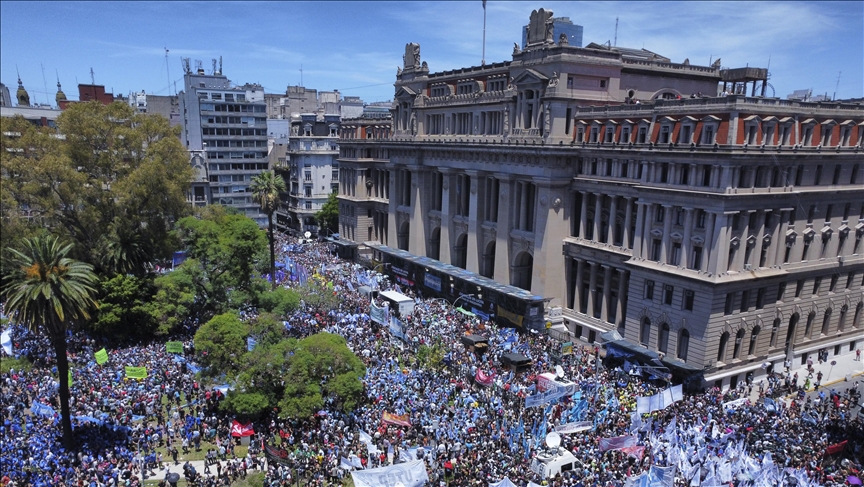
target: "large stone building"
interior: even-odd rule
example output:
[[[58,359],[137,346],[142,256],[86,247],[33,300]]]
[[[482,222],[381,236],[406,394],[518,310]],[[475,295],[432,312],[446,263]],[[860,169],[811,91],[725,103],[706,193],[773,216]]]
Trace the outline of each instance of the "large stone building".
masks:
[[[319,228],[314,216],[326,202],[330,194],[338,191],[339,168],[337,158],[339,153],[337,142],[339,134],[340,117],[337,113],[325,115],[311,113],[292,116],[285,163],[276,166],[277,174],[285,179],[288,194],[284,196],[276,215],[276,225],[280,230],[302,235],[307,232],[317,236]]]
[[[267,225],[267,217],[253,200],[249,189],[253,177],[269,169],[266,111],[263,89],[260,85],[235,86],[218,70],[208,74],[199,66],[194,72],[185,59],[184,89],[178,95],[182,131],[181,140],[190,152],[190,161],[196,169],[196,183],[202,173],[199,167],[202,155],[206,164],[205,174],[209,179],[209,185],[195,184],[193,200],[200,203],[202,195],[206,202],[234,207],[263,226]]]
[[[512,61],[431,74],[417,46],[409,43],[397,81],[391,128],[375,122],[345,123],[340,141],[341,235],[355,242],[381,244],[446,263],[547,298],[547,316],[560,315],[568,332],[593,342],[604,332],[616,330],[631,343],[630,350],[648,356],[660,353],[678,370],[697,371],[706,384],[726,387],[787,359],[802,360],[821,351],[831,356],[852,352],[861,345],[864,284],[864,178],[861,155],[864,106],[810,103],[745,96],[748,82],[754,94],[767,73],[757,68],[723,71],[718,66],[697,66],[619,49],[593,49],[555,44],[547,25],[552,12],[533,12],[525,50],[515,49]],[[737,95],[718,96],[729,84]]]

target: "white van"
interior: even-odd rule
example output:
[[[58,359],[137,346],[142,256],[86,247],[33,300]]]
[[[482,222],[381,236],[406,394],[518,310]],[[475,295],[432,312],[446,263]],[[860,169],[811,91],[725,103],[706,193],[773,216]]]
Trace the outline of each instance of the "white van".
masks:
[[[391,310],[396,310],[401,318],[413,314],[415,302],[414,299],[394,291],[384,291],[379,293],[380,297],[391,303]]]
[[[569,451],[560,446],[557,450],[544,450],[532,459],[530,470],[539,476],[543,479],[548,479],[582,466],[582,463]]]

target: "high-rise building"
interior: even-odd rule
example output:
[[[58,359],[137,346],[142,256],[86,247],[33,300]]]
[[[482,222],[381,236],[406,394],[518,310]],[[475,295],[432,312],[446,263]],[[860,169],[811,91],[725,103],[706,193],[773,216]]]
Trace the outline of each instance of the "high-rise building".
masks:
[[[265,227],[267,223],[267,217],[253,200],[249,189],[253,177],[269,169],[266,112],[263,88],[259,85],[249,84],[239,86],[232,84],[218,69],[207,75],[200,65],[194,73],[185,59],[184,90],[178,93],[179,106],[182,122],[181,140],[191,153],[204,153],[209,183],[208,202],[233,207]]]
[[[673,372],[705,385],[730,387],[787,360],[800,361],[818,353],[830,356],[852,353],[864,343],[864,170],[861,156],[864,120],[860,105],[790,101],[754,96],[766,75],[760,68],[721,70],[720,65],[698,66],[620,49],[581,48],[553,43],[548,22],[552,12],[533,11],[525,50],[514,50],[512,61],[434,73],[420,60],[418,44],[407,44],[403,68],[396,78],[392,125],[378,138],[371,122],[345,121],[340,142],[340,234],[398,267],[419,290],[466,300],[487,314],[497,309],[488,296],[514,296],[513,291],[498,292],[478,275],[546,298],[545,319],[532,319],[533,307],[505,314],[506,323],[542,327],[547,321],[561,332],[593,342],[609,331],[627,339],[609,347],[612,353],[634,354],[646,360],[660,356]],[[733,96],[718,95],[731,82]]]

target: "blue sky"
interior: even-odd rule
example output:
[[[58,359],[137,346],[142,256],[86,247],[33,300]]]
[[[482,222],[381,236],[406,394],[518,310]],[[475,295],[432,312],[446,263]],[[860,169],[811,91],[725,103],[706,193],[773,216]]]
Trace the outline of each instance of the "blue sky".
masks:
[[[483,13],[481,1],[417,2],[24,2],[0,1],[0,80],[15,93],[17,67],[33,102],[53,102],[58,74],[66,95],[77,100],[77,83],[89,83],[91,66],[97,83],[116,93],[144,90],[157,95],[173,92],[173,81],[182,90],[181,56],[201,60],[209,72],[212,58],[223,57],[223,72],[235,83],[258,82],[270,93],[284,93],[286,86],[301,83],[300,65],[306,87],[358,96],[369,102],[391,99],[397,66],[401,65],[406,42],[419,42],[422,56],[433,72],[481,64]],[[652,50],[679,62],[706,65],[720,57],[724,67],[769,66],[776,96],[784,98],[795,89],[812,88],[815,95],[837,91],[837,98],[863,97],[864,89],[864,2],[525,2],[487,1],[486,62],[510,61],[514,42],[521,42],[521,30],[533,9],[543,7],[584,26],[583,44],[613,40],[616,15],[619,19],[618,45]],[[169,49],[167,71],[164,47]]]

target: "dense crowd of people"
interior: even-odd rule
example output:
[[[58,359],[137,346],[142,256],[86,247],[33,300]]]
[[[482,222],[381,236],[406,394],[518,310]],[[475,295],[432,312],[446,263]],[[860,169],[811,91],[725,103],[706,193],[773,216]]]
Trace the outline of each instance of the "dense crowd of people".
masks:
[[[431,485],[471,486],[497,482],[506,477],[520,487],[529,482],[554,486],[622,486],[673,466],[668,485],[753,485],[843,485],[861,469],[864,426],[849,412],[857,397],[853,391],[824,391],[821,400],[750,401],[747,389],[686,394],[676,403],[648,414],[636,414],[636,398],[660,393],[664,384],[622,371],[618,363],[601,363],[599,349],[577,346],[571,355],[554,354],[562,345],[544,333],[516,333],[457,310],[444,300],[420,296],[350,262],[335,257],[324,243],[295,243],[279,237],[280,284],[290,287],[313,276],[330,284],[340,299],[335,309],[318,308],[306,302],[286,320],[286,334],[301,337],[323,331],[341,334],[366,366],[366,401],[351,414],[327,407],[313,417],[294,421],[273,417],[258,425],[247,454],[235,456],[236,442],[230,435],[231,418],[218,410],[225,388],[197,382],[191,326],[183,337],[184,354],[167,353],[164,341],[110,349],[108,362],[98,365],[93,354],[104,345],[80,332],[69,337],[73,422],[80,448],[72,453],[62,447],[53,352],[47,339],[13,327],[14,354],[30,359],[32,370],[5,373],[0,384],[2,485],[47,487],[65,485],[88,486],[142,485],[145,477],[163,479],[162,466],[178,462],[178,451],[207,451],[205,472],[187,465],[187,478],[203,486],[227,485],[254,469],[266,470],[265,486],[338,485],[354,469],[369,469],[414,460],[424,461]],[[357,291],[364,282],[380,289],[393,288],[415,299],[414,314],[404,317],[404,340],[370,319],[370,298]],[[544,449],[543,436],[563,424],[589,424],[589,429],[562,435],[561,445],[578,459],[573,469],[554,478],[542,479],[528,467]],[[577,385],[578,393],[551,404],[525,408],[525,398],[536,393],[536,375],[554,370],[560,364],[565,378]],[[515,351],[533,360],[529,369],[516,371],[501,366],[501,354]],[[484,335],[489,350],[480,355],[461,343],[466,334]],[[124,366],[148,367],[143,381],[123,377]],[[608,448],[607,438],[632,438],[627,448]],[[778,388],[782,378],[771,380],[766,396]],[[255,310],[244,310],[243,317],[254,318]],[[383,422],[385,412],[400,420]],[[478,370],[488,381],[477,382]]]

